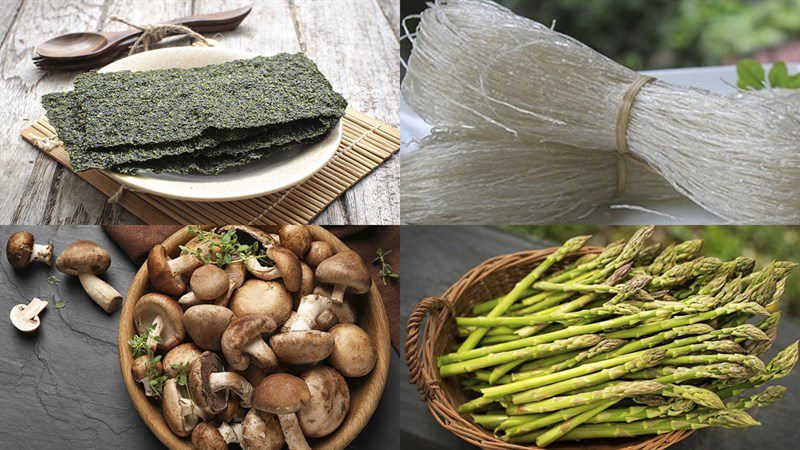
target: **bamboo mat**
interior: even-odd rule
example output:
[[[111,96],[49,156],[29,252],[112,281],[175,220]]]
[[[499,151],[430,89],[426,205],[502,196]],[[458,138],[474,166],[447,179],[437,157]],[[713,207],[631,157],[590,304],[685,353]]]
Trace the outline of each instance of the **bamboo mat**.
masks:
[[[89,170],[75,174],[108,196],[111,203],[118,203],[148,224],[223,224],[227,223],[262,224],[308,223],[332,202],[399,150],[400,142],[399,130],[367,116],[359,111],[348,109],[343,119],[342,139],[336,153],[328,164],[310,178],[288,189],[264,196],[250,199],[226,202],[205,202],[183,201],[127,190],[99,170]],[[45,118],[41,118],[21,132],[24,139],[72,171],[67,152],[59,145],[53,146],[52,141],[56,131]]]

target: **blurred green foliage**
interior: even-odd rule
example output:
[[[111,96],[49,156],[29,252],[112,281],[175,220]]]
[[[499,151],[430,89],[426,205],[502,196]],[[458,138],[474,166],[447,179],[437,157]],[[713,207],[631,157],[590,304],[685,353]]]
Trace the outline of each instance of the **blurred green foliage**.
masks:
[[[783,260],[800,262],[800,226],[657,226],[652,239],[665,245],[690,239],[704,239],[702,255],[717,257],[724,260],[731,260],[739,256],[747,256],[755,259],[758,269],[773,260]],[[575,235],[593,234],[589,245],[604,245],[612,241],[629,238],[638,227],[630,226],[553,225],[555,226],[509,226],[504,229],[559,243]],[[800,268],[788,276],[785,292],[781,302],[782,309],[791,315],[800,316]]]
[[[724,62],[749,56],[760,50],[776,47],[788,41],[800,39],[800,0],[497,0],[497,2],[522,15],[548,25],[555,21],[556,30],[574,37],[613,59],[635,70],[672,67],[719,65]],[[401,16],[417,13],[424,9],[427,0],[403,0],[401,4]]]

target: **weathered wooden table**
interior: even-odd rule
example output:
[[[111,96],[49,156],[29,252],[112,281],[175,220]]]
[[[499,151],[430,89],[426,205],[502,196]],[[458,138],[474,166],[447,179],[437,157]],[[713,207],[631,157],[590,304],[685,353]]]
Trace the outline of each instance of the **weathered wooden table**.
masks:
[[[43,94],[70,88],[76,72],[46,72],[38,70],[31,60],[35,47],[45,39],[69,32],[88,30],[120,30],[126,26],[109,20],[114,14],[133,23],[151,23],[197,13],[217,12],[252,4],[254,9],[237,30],[213,37],[226,46],[268,55],[280,52],[304,51],[330,79],[335,89],[346,97],[352,107],[393,126],[398,126],[399,82],[399,0],[275,0],[255,2],[248,0],[5,0],[0,3],[0,157],[0,223],[53,224],[139,223],[139,219],[117,205],[107,204],[105,196],[46,155],[21,139],[20,130],[45,114],[39,100]],[[393,157],[330,205],[314,222],[321,224],[399,224],[398,161]],[[173,45],[188,45],[185,39]]]

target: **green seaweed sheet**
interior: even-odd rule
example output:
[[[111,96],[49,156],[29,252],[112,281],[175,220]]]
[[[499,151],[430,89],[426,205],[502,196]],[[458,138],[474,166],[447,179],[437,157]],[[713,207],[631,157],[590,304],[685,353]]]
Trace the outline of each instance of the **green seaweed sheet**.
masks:
[[[245,161],[256,159],[299,143],[306,143],[322,138],[344,114],[346,100],[335,92],[313,62],[301,54],[280,54],[269,58],[261,57],[192,69],[173,69],[138,72],[89,73],[77,77],[73,91],[45,95],[42,101],[48,116],[69,153],[74,170],[79,171],[94,168],[127,171],[154,171],[215,173],[224,168],[242,165],[233,158]],[[208,158],[207,163],[192,158]]]

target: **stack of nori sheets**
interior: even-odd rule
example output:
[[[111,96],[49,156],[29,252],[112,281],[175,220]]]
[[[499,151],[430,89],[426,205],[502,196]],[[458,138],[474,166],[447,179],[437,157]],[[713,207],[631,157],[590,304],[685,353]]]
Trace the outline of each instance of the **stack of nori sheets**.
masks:
[[[260,57],[191,69],[173,69],[138,72],[88,73],[76,78],[74,90],[45,95],[42,100],[49,119],[68,152],[74,170],[105,169],[128,173],[140,171],[214,174],[299,145],[321,140],[338,124],[348,103],[337,93],[312,61],[302,54],[284,54],[271,57]]]

